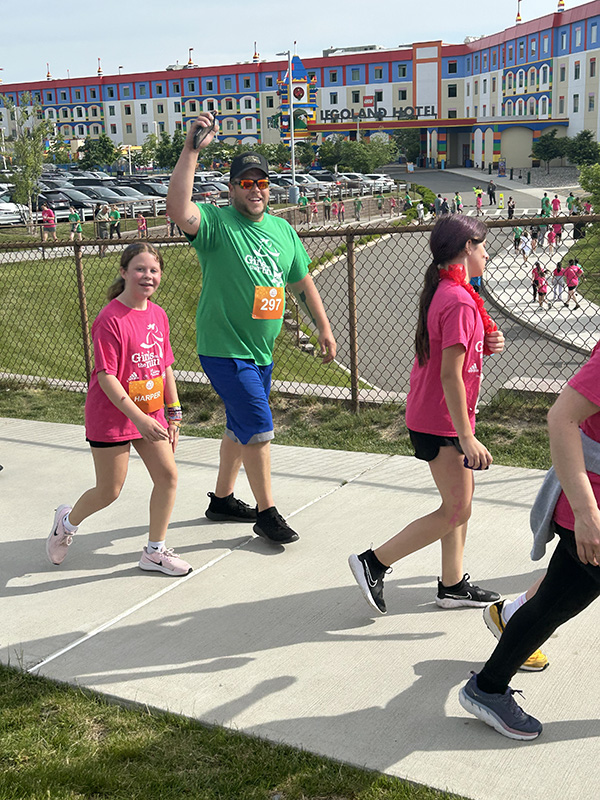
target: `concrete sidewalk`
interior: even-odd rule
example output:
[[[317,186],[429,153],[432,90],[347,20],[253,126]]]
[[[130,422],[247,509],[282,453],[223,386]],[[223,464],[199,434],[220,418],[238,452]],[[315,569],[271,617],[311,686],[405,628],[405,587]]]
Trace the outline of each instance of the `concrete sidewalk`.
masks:
[[[520,673],[512,684],[526,693],[525,707],[544,722],[543,736],[529,744],[509,741],[461,710],[457,690],[495,647],[479,610],[442,611],[434,603],[440,548],[434,544],[398,565],[385,583],[389,615],[374,619],[347,567],[347,555],[384,540],[405,523],[438,505],[427,465],[409,457],[273,446],[274,491],[280,508],[301,534],[300,541],[285,548],[273,547],[253,536],[249,525],[209,523],[203,515],[215,478],[219,441],[183,437],[178,451],[179,491],[168,543],[192,563],[195,571],[181,580],[139,570],[136,565],[146,534],[149,478],[136,455],[121,499],[83,525],[62,568],[47,563],[43,545],[57,504],[73,500],[92,483],[93,469],[82,427],[6,419],[0,423],[0,482],[5,510],[15,522],[1,531],[3,592],[2,659],[55,679],[226,726],[480,800],[513,800],[517,797],[567,800],[600,795],[597,761],[600,727],[595,679],[599,644],[596,605],[557,632],[544,648],[552,664],[544,674]],[[497,466],[479,475],[465,564],[475,581],[510,596],[525,590],[545,566],[529,562],[528,510],[542,478],[542,472]],[[237,494],[248,501],[252,497],[244,479]]]

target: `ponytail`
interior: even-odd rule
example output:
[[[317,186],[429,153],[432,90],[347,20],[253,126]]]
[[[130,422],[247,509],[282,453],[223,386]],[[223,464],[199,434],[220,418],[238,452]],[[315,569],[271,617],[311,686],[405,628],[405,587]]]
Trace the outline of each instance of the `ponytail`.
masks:
[[[124,291],[125,285],[125,280],[120,274],[113,282],[110,286],[107,292],[107,299],[111,301],[120,295]]]
[[[439,276],[438,265],[434,259],[427,269],[424,277],[423,286],[419,301],[419,308],[417,325],[415,337],[415,350],[419,366],[424,366],[429,359],[430,355],[430,347],[427,323],[428,311],[439,282]]]

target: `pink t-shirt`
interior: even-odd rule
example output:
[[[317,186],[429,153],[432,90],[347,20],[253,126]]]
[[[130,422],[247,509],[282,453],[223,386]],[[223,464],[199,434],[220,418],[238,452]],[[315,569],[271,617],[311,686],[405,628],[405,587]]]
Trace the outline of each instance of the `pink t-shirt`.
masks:
[[[407,398],[406,423],[410,430],[444,436],[457,436],[444,397],[440,375],[443,350],[454,345],[461,344],[465,347],[465,357],[462,372],[462,377],[465,385],[468,413],[472,429],[475,430],[475,409],[480,388],[484,333],[482,320],[474,300],[466,290],[452,281],[444,279],[440,281],[428,311],[427,323],[430,346],[430,358],[422,368],[416,358],[410,375],[410,390]]]
[[[553,244],[556,238],[556,234],[551,227],[548,231],[547,236],[548,242],[549,244]]]
[[[164,385],[165,371],[174,361],[169,339],[169,325],[167,316],[163,309],[149,301],[146,310],[134,310],[115,299],[103,308],[93,323],[92,330],[95,364],[88,391],[85,408],[86,436],[91,441],[114,442],[142,438],[137,428],[109,399],[98,383],[98,372],[104,371],[115,376],[137,405],[167,428],[167,424],[164,412],[164,392],[159,394]]]
[[[558,198],[554,198],[551,203],[552,207],[552,208],[555,213],[559,211],[561,206],[560,200]]]
[[[44,225],[49,226],[54,226],[56,223],[55,214],[53,210],[49,208],[44,208],[41,213]]]
[[[579,265],[570,265],[565,269],[564,274],[567,286],[570,288],[578,286],[579,281],[579,277],[583,275],[583,271]]]
[[[600,341],[594,348],[588,362],[568,381],[568,385],[578,392],[591,402],[600,407]],[[558,524],[570,530],[574,529],[574,516],[566,495],[562,492],[555,508],[554,519]],[[600,442],[600,412],[597,412],[584,421],[580,427],[585,434],[596,442]],[[600,475],[587,472],[597,504],[600,508]]]

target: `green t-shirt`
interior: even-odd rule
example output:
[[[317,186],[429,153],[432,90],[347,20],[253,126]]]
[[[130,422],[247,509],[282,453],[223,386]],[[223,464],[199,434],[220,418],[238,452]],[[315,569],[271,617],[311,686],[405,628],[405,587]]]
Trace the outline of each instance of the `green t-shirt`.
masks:
[[[76,223],[80,223],[80,217],[78,213],[77,212],[73,212],[69,214],[68,219],[69,223],[73,225],[77,224],[77,227],[76,232],[81,232],[82,230],[81,225]]]
[[[331,197],[327,195],[327,196],[324,197],[323,201],[324,205],[331,205],[332,201]]]
[[[111,210],[109,217],[113,222],[117,222],[121,217],[120,213],[116,208],[115,210]]]
[[[301,195],[298,200],[298,205],[304,210],[305,210],[308,204],[308,197],[304,195]]]
[[[571,196],[567,197],[566,203],[569,211],[571,211],[576,198],[575,197],[570,195]]]
[[[209,204],[198,204],[201,214],[201,223],[195,238],[185,234],[198,255],[202,272],[203,284],[196,315],[197,350],[200,355],[254,360],[256,364],[263,366],[271,363],[275,339],[281,330],[285,301],[284,292],[273,292],[272,304],[276,304],[275,311],[269,310],[270,295],[268,287],[281,287],[301,280],[307,275],[310,259],[297,234],[286,220],[266,214],[260,222],[252,222],[231,206],[219,208]],[[256,318],[270,313],[278,315],[276,319]],[[265,292],[257,292],[255,287],[267,287]]]

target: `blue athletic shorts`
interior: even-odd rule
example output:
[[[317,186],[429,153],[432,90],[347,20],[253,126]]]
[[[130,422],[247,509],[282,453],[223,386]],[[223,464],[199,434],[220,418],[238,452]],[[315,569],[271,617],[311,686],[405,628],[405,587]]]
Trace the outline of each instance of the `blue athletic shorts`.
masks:
[[[232,358],[213,357],[200,355],[200,362],[214,389],[224,402],[226,413],[226,435],[235,442],[244,445],[267,441],[274,437],[272,416],[268,400],[270,392],[273,363],[261,367],[251,360]]]

